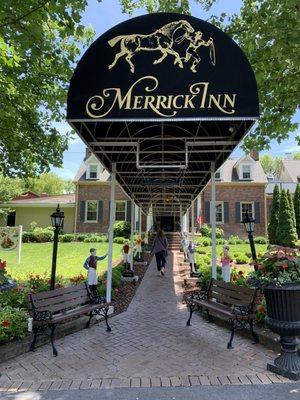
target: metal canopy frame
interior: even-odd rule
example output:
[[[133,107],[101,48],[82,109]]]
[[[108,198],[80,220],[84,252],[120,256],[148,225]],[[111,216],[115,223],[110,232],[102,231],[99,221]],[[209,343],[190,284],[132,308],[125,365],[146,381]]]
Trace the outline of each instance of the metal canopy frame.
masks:
[[[146,214],[152,206],[155,215],[170,212],[174,215],[180,215],[180,205],[184,214],[194,200],[209,181],[211,172],[211,164],[214,163],[216,170],[221,166],[244,136],[249,132],[256,118],[251,119],[247,118],[219,120],[163,120],[140,121],[74,120],[67,120],[88,147],[108,170],[112,172],[112,166],[116,165],[116,179],[125,191]]]

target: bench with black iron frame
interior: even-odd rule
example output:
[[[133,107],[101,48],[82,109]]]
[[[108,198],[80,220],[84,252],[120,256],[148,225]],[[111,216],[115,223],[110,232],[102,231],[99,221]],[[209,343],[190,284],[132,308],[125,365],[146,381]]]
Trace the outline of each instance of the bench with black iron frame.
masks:
[[[54,357],[58,354],[54,344],[54,335],[56,327],[82,315],[88,315],[89,317],[85,327],[89,328],[93,316],[103,316],[105,320],[107,331],[111,331],[108,321],[108,311],[111,303],[106,303],[103,297],[93,295],[90,291],[87,284],[82,284],[45,292],[37,293],[28,295],[29,309],[29,313],[33,320],[33,340],[30,346],[30,351],[34,351],[37,338],[38,335],[46,335],[50,336],[51,343]]]
[[[235,331],[239,329],[249,329],[253,337],[254,343],[258,343],[258,337],[253,328],[254,314],[255,305],[257,294],[257,289],[254,289],[211,279],[207,291],[194,293],[187,297],[187,303],[190,313],[189,318],[187,322],[187,326],[190,326],[192,316],[195,311],[206,312],[209,322],[213,322],[213,314],[225,317],[230,324],[231,328],[231,334],[230,339],[227,345],[227,349],[231,349]]]

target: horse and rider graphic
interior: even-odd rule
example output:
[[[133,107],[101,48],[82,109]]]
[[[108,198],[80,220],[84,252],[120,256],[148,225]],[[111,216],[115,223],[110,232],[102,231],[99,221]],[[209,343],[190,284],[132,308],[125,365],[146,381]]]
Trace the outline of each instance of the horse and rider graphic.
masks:
[[[108,41],[109,45],[113,47],[120,42],[120,52],[115,55],[114,61],[107,67],[111,69],[115,67],[119,59],[125,58],[130,67],[130,72],[135,73],[135,67],[132,61],[132,57],[137,53],[141,51],[159,51],[162,53],[161,57],[155,60],[152,64],[159,64],[169,55],[174,56],[174,65],[178,65],[180,68],[184,68],[184,63],[192,62],[190,68],[193,73],[197,72],[197,67],[201,60],[197,50],[202,46],[209,47],[210,51],[210,60],[213,66],[216,64],[216,60],[214,43],[212,37],[206,41],[202,39],[203,35],[201,31],[195,31],[189,22],[185,20],[178,21],[169,23],[152,33],[146,35],[142,34],[119,35]],[[178,45],[185,40],[189,41],[185,56],[181,57],[179,53],[174,49],[174,45]],[[178,30],[184,31],[183,35],[178,35]]]

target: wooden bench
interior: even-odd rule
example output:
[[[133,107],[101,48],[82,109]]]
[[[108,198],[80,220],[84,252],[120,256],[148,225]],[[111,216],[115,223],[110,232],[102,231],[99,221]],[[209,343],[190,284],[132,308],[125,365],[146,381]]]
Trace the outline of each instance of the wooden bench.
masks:
[[[90,291],[87,284],[66,287],[50,291],[33,294],[28,294],[29,309],[29,313],[33,320],[33,331],[34,337],[30,347],[30,351],[34,351],[37,338],[38,335],[46,335],[50,336],[53,353],[54,356],[57,356],[57,351],[54,344],[54,333],[57,325],[63,324],[74,318],[84,315],[88,315],[89,319],[86,324],[87,329],[90,325],[91,319],[96,315],[103,316],[106,323],[107,331],[111,331],[108,321],[108,312],[110,303],[106,303],[101,296],[94,296]]]
[[[258,337],[253,328],[254,313],[256,296],[257,296],[257,289],[253,289],[224,282],[211,279],[207,291],[194,293],[186,298],[190,314],[187,324],[189,327],[192,316],[195,311],[203,311],[207,314],[209,322],[213,322],[213,315],[218,315],[226,318],[230,324],[231,328],[231,334],[230,339],[227,345],[228,349],[232,348],[232,343],[234,336],[235,330],[240,329],[249,328],[255,343],[258,343]]]

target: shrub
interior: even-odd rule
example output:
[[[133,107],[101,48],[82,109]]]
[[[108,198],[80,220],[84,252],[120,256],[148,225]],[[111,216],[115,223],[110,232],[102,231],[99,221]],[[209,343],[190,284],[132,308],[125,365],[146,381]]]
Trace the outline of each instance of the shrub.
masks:
[[[35,242],[36,240],[35,241],[35,236],[33,232],[28,232],[24,231],[22,235],[22,242],[24,243]]]
[[[206,246],[211,246],[212,242],[210,238],[208,237],[203,237],[199,239],[198,238],[198,242],[201,246],[208,247]]]
[[[258,244],[267,244],[268,242],[267,238],[260,236],[258,236],[254,238],[254,242]]]
[[[231,235],[228,240],[228,243],[232,245],[237,244],[243,244],[243,238],[242,240],[239,236],[235,235]]]
[[[247,286],[246,282],[247,274],[243,271],[236,268],[232,268],[231,271],[231,282],[237,285],[243,286]]]
[[[28,316],[26,312],[22,310],[8,306],[0,309],[0,343],[9,341],[13,339],[18,339],[22,338],[26,335],[27,327],[27,320]]]
[[[75,235],[73,234],[64,234],[59,236],[59,241],[62,242],[71,242],[75,241]]]
[[[218,239],[222,239],[224,236],[224,230],[222,228],[218,228],[217,226],[216,231],[216,238]]]
[[[117,268],[113,268],[112,273],[112,287],[113,289],[120,286],[120,284],[122,279],[122,275],[121,271]],[[107,272],[105,272],[100,282],[104,284],[105,283],[101,281],[108,279],[107,278]]]
[[[211,235],[211,228],[206,224],[202,224],[202,225],[199,231],[200,231],[201,235],[205,237],[210,237]]]
[[[48,291],[50,288],[50,279],[46,274],[40,275],[29,274],[26,286],[27,286],[27,289],[31,292],[37,293],[38,292]],[[56,279],[56,283],[55,288],[59,288],[63,286],[63,278],[57,274]]]
[[[207,287],[210,281],[211,277],[211,265],[207,265],[200,268],[201,274],[200,278],[199,279],[202,285],[202,287]],[[222,280],[221,268],[219,267],[217,267],[217,280]]]
[[[83,241],[83,242],[88,243],[99,243],[103,241],[101,236],[96,234],[94,234],[87,236]]]
[[[280,201],[280,191],[278,185],[276,184],[273,191],[272,203],[272,207],[271,211],[270,220],[268,227],[268,235],[270,244],[276,244],[277,240],[277,231],[279,215]]]
[[[245,255],[241,253],[239,254],[235,257],[235,260],[236,264],[248,264],[249,262],[249,258]]]
[[[87,234],[77,234],[76,237],[76,241],[80,242],[84,242],[85,239],[89,237],[88,236]]]
[[[85,277],[82,273],[78,275],[73,277],[69,278],[69,280],[72,286],[73,285],[77,285],[82,283],[86,281],[86,275]]]
[[[124,237],[115,237],[114,239],[114,243],[121,244],[123,244],[129,240]]]
[[[49,242],[53,241],[54,233],[54,232],[52,227],[43,228],[37,227],[33,230],[34,240],[35,241],[39,243]]]
[[[219,240],[218,238],[216,242],[217,244],[218,245],[225,245],[226,244],[226,240],[221,238]]]
[[[286,191],[282,189],[280,200],[279,216],[278,220],[277,233],[277,243],[281,246],[289,247],[293,248],[296,246],[297,238],[297,233],[295,223],[293,217],[293,215]]]
[[[197,247],[196,249],[196,253],[204,255],[206,254],[206,250],[203,248],[201,248]]]
[[[250,260],[252,257],[252,255],[250,251],[246,251],[248,252],[245,252],[245,254]]]
[[[129,222],[125,221],[117,221],[114,225],[114,236],[117,237],[122,237],[129,238],[131,233],[131,226]]]
[[[28,306],[27,302],[27,298],[28,292],[22,288],[17,288],[3,292],[0,293],[0,308],[3,308],[9,306],[14,308],[18,308],[27,310]]]

